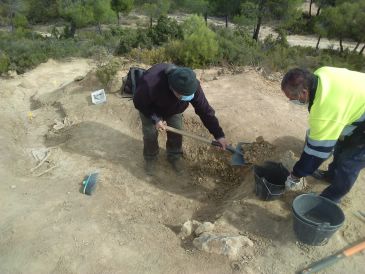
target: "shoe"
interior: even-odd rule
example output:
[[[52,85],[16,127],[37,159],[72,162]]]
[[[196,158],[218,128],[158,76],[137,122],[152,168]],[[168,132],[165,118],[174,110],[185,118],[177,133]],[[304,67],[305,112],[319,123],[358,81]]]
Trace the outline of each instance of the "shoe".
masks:
[[[289,175],[285,183],[285,190],[288,191],[298,191],[303,189],[305,185],[304,180],[304,178],[298,178],[294,179],[291,175]]]
[[[171,164],[172,168],[176,173],[176,174],[181,175],[183,173],[184,169],[184,165],[182,160],[180,159],[175,159],[173,160],[169,160],[170,164]]]
[[[311,176],[316,179],[319,180],[324,181],[328,183],[332,183],[330,182],[332,181],[329,175],[329,172],[327,171],[322,170],[318,169],[311,175]]]
[[[154,176],[155,175],[156,167],[156,160],[145,160],[145,170],[146,174],[150,176]]]

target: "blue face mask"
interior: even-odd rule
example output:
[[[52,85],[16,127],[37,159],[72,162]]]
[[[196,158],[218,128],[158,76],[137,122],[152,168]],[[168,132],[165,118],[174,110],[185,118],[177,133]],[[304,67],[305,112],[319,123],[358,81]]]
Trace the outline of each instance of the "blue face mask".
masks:
[[[181,95],[180,100],[185,101],[191,101],[194,97],[195,94],[193,93],[192,95],[186,96],[182,96]]]
[[[302,102],[298,100],[290,100],[291,103],[298,105],[303,106],[307,104],[306,102]]]

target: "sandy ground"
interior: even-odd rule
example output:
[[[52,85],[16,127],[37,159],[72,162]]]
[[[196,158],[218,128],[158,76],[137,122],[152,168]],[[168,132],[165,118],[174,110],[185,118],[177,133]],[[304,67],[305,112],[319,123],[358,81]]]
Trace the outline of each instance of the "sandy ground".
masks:
[[[137,113],[129,99],[121,98],[115,92],[121,81],[116,81],[107,96],[107,103],[100,105],[92,105],[89,93],[101,87],[95,76],[93,62],[83,59],[73,59],[66,62],[49,61],[29,72],[11,79],[1,79],[0,126],[0,179],[0,273],[293,273],[313,262],[365,237],[365,224],[352,213],[363,208],[365,175],[363,171],[354,188],[341,205],[346,215],[345,224],[325,246],[313,247],[298,243],[292,229],[291,203],[296,194],[286,194],[278,200],[269,202],[260,201],[255,195],[253,173],[250,166],[234,168],[229,165],[230,154],[187,139],[184,143],[186,171],[182,176],[175,175],[170,169],[164,157],[165,134],[160,135],[161,150],[157,175],[152,178],[145,175],[143,169],[141,128]],[[253,141],[260,135],[276,147],[274,161],[290,150],[298,155],[303,145],[307,115],[305,108],[290,105],[279,90],[279,83],[267,80],[253,69],[247,68],[234,73],[217,69],[197,71],[210,102],[214,107],[229,140],[234,144],[240,141]],[[216,255],[197,250],[189,238],[182,240],[178,234],[183,223],[190,219],[213,222],[218,232],[246,236],[255,244],[240,251],[239,256],[233,260],[223,255]],[[324,273],[364,273],[364,254],[358,254],[327,269]],[[97,169],[101,174],[95,194],[87,197],[79,192],[80,185],[85,175]],[[190,107],[184,117],[186,130],[211,138]],[[43,165],[34,170],[38,163],[31,153],[47,148],[52,152]],[[326,185],[308,178],[308,191],[320,192]],[[84,79],[74,81],[79,75]]]

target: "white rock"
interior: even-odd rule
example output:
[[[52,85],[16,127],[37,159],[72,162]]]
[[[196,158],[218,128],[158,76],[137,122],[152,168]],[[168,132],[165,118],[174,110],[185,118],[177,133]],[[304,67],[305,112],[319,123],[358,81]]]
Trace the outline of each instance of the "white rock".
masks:
[[[18,75],[16,71],[14,70],[9,70],[8,73],[7,73],[10,78],[14,78]]]
[[[215,225],[210,222],[205,222],[203,223],[197,227],[198,228],[194,231],[195,235],[199,236],[201,234],[205,232],[209,232],[213,231],[214,227],[214,226]]]
[[[195,220],[191,221],[190,219],[189,221],[185,222],[181,228],[180,236],[183,238],[185,238],[191,235],[201,224],[201,223]]]
[[[237,258],[239,253],[243,247],[253,247],[252,241],[248,238],[244,236],[232,236],[216,235],[208,233],[202,233],[198,238],[194,239],[193,243],[196,248],[205,252],[219,254],[227,256],[232,260]]]
[[[27,88],[34,88],[35,86],[34,82],[30,81],[26,79],[24,79],[19,85],[20,87]]]
[[[192,223],[190,220],[186,222],[182,225],[181,229],[180,236],[184,238],[190,236],[192,232]]]
[[[15,189],[16,187],[16,185],[12,185],[11,188],[11,189]]]

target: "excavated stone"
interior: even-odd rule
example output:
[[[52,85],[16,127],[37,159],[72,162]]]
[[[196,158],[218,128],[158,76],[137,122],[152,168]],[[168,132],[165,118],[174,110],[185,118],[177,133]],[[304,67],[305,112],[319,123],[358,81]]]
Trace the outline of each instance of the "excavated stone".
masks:
[[[214,226],[215,225],[210,222],[205,222],[203,223],[197,227],[197,229],[193,232],[198,236],[202,234],[202,233],[209,232],[213,231],[214,227]]]
[[[193,244],[197,249],[210,253],[218,254],[228,256],[229,259],[236,259],[243,248],[253,248],[253,242],[248,238],[244,236],[232,236],[216,235],[209,233],[202,233],[199,237],[194,239]]]

